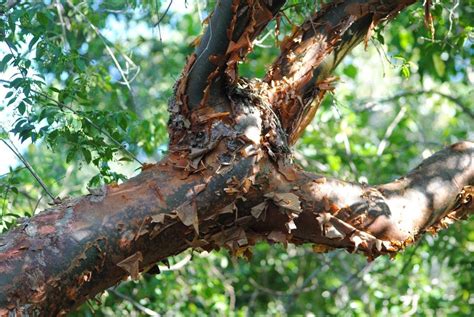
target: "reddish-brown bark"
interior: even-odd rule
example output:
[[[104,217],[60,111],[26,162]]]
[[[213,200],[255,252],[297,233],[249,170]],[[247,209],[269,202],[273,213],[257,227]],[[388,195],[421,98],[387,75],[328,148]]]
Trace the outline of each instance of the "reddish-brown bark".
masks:
[[[349,183],[304,172],[292,162],[289,147],[318,109],[303,106],[321,98],[330,81],[328,77],[341,58],[379,22],[388,19],[413,1],[361,1],[337,1],[324,9],[303,25],[283,44],[281,55],[273,65],[264,81],[238,79],[236,62],[244,58],[251,48],[251,42],[275,15],[284,1],[257,0],[239,1],[222,0],[218,4],[203,39],[188,61],[182,76],[176,86],[175,97],[170,104],[170,155],[156,165],[146,166],[140,175],[120,185],[109,185],[87,196],[65,201],[22,223],[0,238],[0,315],[14,312],[42,315],[64,314],[96,294],[130,276],[135,279],[140,272],[148,270],[157,262],[187,249],[210,250],[225,247],[235,255],[249,256],[253,245],[259,240],[286,243],[312,243],[317,253],[337,248],[363,252],[371,259],[379,255],[396,253],[427,231],[434,231],[474,211],[474,143],[460,142],[437,153],[400,180],[374,187]]]
[[[334,69],[350,50],[365,38],[366,42],[375,26],[392,18],[402,9],[415,2],[415,0],[395,1],[352,1],[336,0],[326,5],[312,17],[295,30],[291,36],[286,37],[281,46],[281,54],[271,67],[264,80],[269,86],[268,90],[270,101],[281,118],[283,128],[287,134],[290,144],[294,144],[306,127],[312,120],[326,92],[333,89],[333,81],[337,78],[329,77]]]

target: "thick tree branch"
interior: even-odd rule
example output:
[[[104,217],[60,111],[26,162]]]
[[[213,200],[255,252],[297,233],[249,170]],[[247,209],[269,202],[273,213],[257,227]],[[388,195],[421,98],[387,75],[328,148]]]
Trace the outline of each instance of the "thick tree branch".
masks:
[[[306,110],[306,105],[329,88],[327,76],[348,50],[381,20],[390,18],[412,1],[336,1],[297,30],[283,46],[283,52],[264,82],[237,80],[236,63],[248,53],[253,39],[274,16],[283,1],[250,0],[245,2],[221,0],[203,41],[190,59],[176,88],[176,97],[170,104],[170,156],[154,166],[145,165],[142,173],[122,184],[106,186],[84,197],[67,200],[32,218],[23,220],[19,226],[0,237],[0,314],[53,315],[66,313],[89,298],[128,277],[137,278],[140,272],[152,270],[156,262],[191,248],[199,250],[229,249],[233,255],[250,256],[252,246],[259,241],[303,243],[314,243],[316,251],[338,248],[363,251],[369,258],[398,251],[428,229],[434,231],[474,211],[474,143],[461,142],[435,154],[402,179],[388,184],[372,187],[333,180],[303,172],[291,163],[291,156],[286,139],[288,132],[291,143],[316,110]]]
[[[184,91],[188,100],[180,100],[186,108],[192,109],[206,105],[221,111],[227,111],[224,85],[228,82],[235,83],[237,76],[237,62],[243,59],[251,50],[253,41],[273,18],[286,0],[248,0],[244,1],[230,0],[219,0],[213,13],[208,22],[208,27],[194,53],[188,62],[182,77],[178,85],[177,98],[185,97],[179,93]]]
[[[23,222],[20,226],[0,237],[0,314],[11,312],[54,314],[66,312],[130,275],[136,279],[139,272],[148,270],[158,261],[189,248],[209,250],[225,247],[235,255],[249,256],[251,246],[260,240],[285,243],[313,243],[318,253],[336,247],[362,251],[370,258],[383,254],[397,252],[427,230],[436,230],[474,211],[474,177],[474,143],[461,142],[439,152],[428,159],[404,178],[385,185],[371,187],[343,182],[305,173],[290,165],[278,164],[261,157],[260,151],[236,161],[230,170],[215,170],[212,166],[219,166],[218,155],[210,155],[206,162],[210,166],[198,175],[178,174],[180,157],[172,157],[153,167],[149,167],[140,175],[119,186],[108,186],[85,197],[67,201]]]
[[[222,189],[228,187],[227,180],[232,179],[238,183],[244,180],[253,169],[254,157],[235,162],[233,169],[216,173],[209,169],[203,173],[187,177],[179,172],[179,159],[171,158],[147,169],[138,176],[119,186],[106,186],[85,197],[68,200],[45,211],[36,217],[24,220],[19,226],[0,237],[0,315],[8,315],[8,311],[45,315],[55,315],[71,309],[130,275],[135,279],[139,272],[165,258],[181,252],[198,242],[192,240],[199,229],[198,216],[202,221],[217,213],[235,197],[222,195]]]
[[[352,251],[358,248],[366,253],[371,258],[380,254],[399,251],[416,240],[426,231],[435,232],[457,220],[464,219],[470,213],[474,213],[474,142],[460,142],[436,153],[404,177],[384,185],[372,186],[350,183],[334,179],[330,179],[296,170],[292,181],[288,181],[281,173],[274,173],[275,180],[272,182],[279,184],[277,191],[295,193],[301,202],[302,212],[295,220],[296,229],[292,233],[293,241],[323,243],[322,249],[329,247],[343,247]]]
[[[212,16],[209,20],[209,25],[194,54],[189,57],[181,77],[176,84],[175,96],[170,103],[169,110],[171,115],[169,123],[170,147],[172,151],[179,151],[184,148],[189,148],[191,143],[200,143],[200,152],[206,146],[201,141],[189,140],[198,134],[210,129],[210,125],[216,120],[228,118],[232,111],[228,95],[231,88],[235,86],[238,78],[237,69],[237,63],[244,58],[252,50],[252,42],[262,31],[269,21],[271,21],[285,1],[281,0],[249,0],[245,1],[229,0],[219,0]]]
[[[392,1],[382,1],[372,0],[366,1],[350,0],[348,1],[334,1],[327,5],[304,23],[290,36],[282,42],[280,56],[272,66],[266,76],[264,81],[270,85],[270,100],[276,112],[280,115],[283,127],[288,135],[289,143],[294,144],[299,136],[315,115],[319,104],[327,90],[332,90],[331,82],[335,79],[328,76],[348,52],[365,38],[367,40],[376,25],[393,17],[402,9],[416,1],[414,0]]]

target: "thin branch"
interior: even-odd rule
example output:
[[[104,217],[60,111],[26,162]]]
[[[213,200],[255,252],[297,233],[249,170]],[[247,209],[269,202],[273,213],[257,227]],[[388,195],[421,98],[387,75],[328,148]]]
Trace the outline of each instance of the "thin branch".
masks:
[[[325,266],[330,267],[333,260],[339,253],[334,252],[324,257],[323,262],[308,275],[301,284],[301,285],[297,287],[293,293],[288,296],[285,307],[287,307],[286,310],[289,311],[296,303],[296,301],[300,294],[316,289],[319,286],[317,281],[311,285],[309,285],[322,271]]]
[[[335,295],[342,287],[346,286],[361,275],[363,273],[370,270],[373,265],[373,261],[365,264],[358,269],[342,282],[341,285],[330,290],[330,295]]]
[[[170,0],[170,1],[162,16],[159,19],[154,25],[154,27],[159,26],[160,24],[167,14],[173,2],[173,0]]]
[[[30,91],[41,96],[42,97],[52,102],[60,109],[65,108],[67,109],[79,117],[83,118],[92,126],[98,131],[105,136],[122,150],[122,151],[139,164],[143,166],[144,163],[137,158],[133,153],[126,149],[124,145],[118,141],[106,131],[104,130],[90,119],[87,117],[81,115],[78,111],[71,107],[61,102],[60,102],[44,93],[40,91],[35,89],[31,89]],[[0,82],[6,83],[10,83],[10,81],[0,79]]]
[[[126,147],[113,137],[106,131],[96,124],[90,119],[87,117],[83,116],[77,111],[71,107],[65,104],[60,102],[44,93],[35,89],[31,89],[30,91],[37,94],[46,99],[52,102],[60,109],[65,108],[67,109],[76,115],[83,118],[100,133],[104,135],[111,140],[114,144],[118,146],[120,150],[121,150],[131,158],[141,165],[145,164],[139,160],[136,156],[125,148]],[[0,82],[6,83],[10,83],[10,81],[0,79]]]
[[[233,286],[232,287],[232,282],[227,279],[214,265],[210,265],[210,272],[219,279],[220,279],[223,284],[225,289],[228,294],[229,298],[229,307],[230,311],[234,311],[235,307],[236,299],[235,290]]]
[[[64,8],[62,5],[59,0],[55,0],[55,4],[60,21],[61,28],[62,30],[62,34],[63,38],[62,38],[64,46],[67,47],[65,46],[69,47],[69,44],[67,40],[66,31],[66,27],[63,15]]]
[[[408,259],[404,264],[401,270],[400,271],[399,275],[402,276],[405,272],[408,267],[411,263],[412,259],[421,243],[420,244],[421,239],[416,242],[416,243],[412,248],[411,252]]]
[[[91,120],[86,117],[82,117],[97,130],[101,133],[106,136],[114,143],[123,151],[127,154],[134,160],[143,166],[143,162],[142,162],[132,153],[126,149],[124,145],[123,145],[114,138],[106,131],[105,131]],[[30,89],[30,91],[36,93],[45,98],[53,102],[62,110],[62,107],[67,109],[79,116],[80,116],[78,112],[72,108],[64,104],[57,101],[46,94],[40,91],[34,89]],[[0,79],[0,82],[10,83],[10,81]],[[24,72],[21,72],[24,79],[26,79]],[[13,55],[12,49],[9,44],[10,51]],[[74,7],[75,11],[78,9]],[[83,13],[79,11],[81,14]]]
[[[347,287],[347,285],[351,285],[350,283],[355,279],[357,278],[358,280],[354,286],[354,288],[358,286],[362,281],[363,283],[363,279],[360,278],[361,274],[364,274],[370,271],[373,265],[373,262],[364,265],[347,279],[338,287],[336,292],[331,291],[330,293],[333,294],[337,293],[338,290],[344,287]],[[339,310],[344,311],[346,311],[348,306],[350,303],[350,298],[347,298],[342,309]]]
[[[356,112],[366,111],[371,109],[380,104],[392,102],[404,97],[410,97],[422,95],[426,94],[429,95],[437,95],[442,97],[450,101],[456,105],[469,117],[474,120],[474,109],[470,107],[466,104],[462,102],[462,100],[458,97],[453,96],[446,93],[441,92],[437,90],[429,89],[431,90],[425,90],[405,91],[390,97],[371,102],[366,102],[363,108],[358,107],[359,109],[356,108]]]
[[[158,317],[161,315],[156,312],[142,305],[136,301],[132,298],[115,290],[111,288],[107,290],[107,292],[111,293],[120,298],[130,303],[135,307],[141,312],[148,316],[153,316]]]
[[[71,107],[52,98],[43,92],[32,89],[30,90],[35,93],[56,104],[60,109],[63,108],[67,109],[76,115],[83,118],[97,130],[108,138],[123,151],[127,155],[138,163],[143,166],[144,163],[139,160],[135,155],[126,149],[124,145],[114,138],[106,131],[99,126],[86,116],[83,116],[77,111]]]
[[[5,212],[7,205],[7,201],[8,195],[11,185],[10,183],[13,176],[12,172],[8,180],[8,184],[6,189],[4,193],[2,209],[2,218],[5,214]]]
[[[159,270],[162,272],[169,271],[177,271],[181,269],[187,265],[192,259],[192,255],[191,254],[187,254],[183,259],[176,263],[168,267],[166,266],[159,266]]]
[[[452,29],[453,25],[453,21],[456,8],[459,6],[459,0],[455,0],[453,4],[452,8],[445,8],[448,10],[449,14],[449,26],[448,31],[445,37],[447,40],[451,34]]]
[[[11,171],[0,175],[0,179],[4,177],[12,174],[12,172],[17,172],[23,169],[25,169],[25,167],[19,167]]]
[[[26,159],[16,148],[13,143],[11,145],[3,139],[0,140],[14,153],[14,154],[24,165],[39,184],[50,198],[54,201],[56,201],[56,199],[52,193],[47,187],[46,185],[40,177],[34,170],[33,168]]]
[[[382,155],[388,143],[388,139],[392,134],[397,125],[398,125],[405,115],[407,109],[406,107],[402,107],[391,123],[388,127],[383,138],[379,144],[377,150],[377,155],[380,156]]]
[[[44,196],[42,195],[41,194],[35,205],[33,209],[31,214],[32,216],[35,215],[37,209],[40,203]]]
[[[80,10],[69,0],[67,2],[70,7],[84,18],[92,29],[104,43],[106,50],[113,62],[117,68],[123,80],[123,82],[126,86],[130,93],[130,96],[135,109],[136,108],[133,91],[129,81],[122,67],[118,61],[113,51],[109,45],[109,41],[104,37],[100,31],[89,19],[84,13]],[[119,51],[124,57],[126,55]],[[131,61],[130,60],[127,56],[127,61]]]

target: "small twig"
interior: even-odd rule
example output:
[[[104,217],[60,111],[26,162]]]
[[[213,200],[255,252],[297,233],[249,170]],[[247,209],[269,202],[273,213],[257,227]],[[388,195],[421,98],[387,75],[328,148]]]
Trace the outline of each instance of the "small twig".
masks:
[[[65,47],[67,46],[68,48],[69,44],[67,40],[66,25],[62,13],[64,9],[62,5],[59,0],[56,0],[56,2],[55,4],[58,14],[62,30],[63,39],[63,43]]]
[[[250,297],[250,299],[247,307],[248,307],[246,314],[246,317],[254,316],[252,313],[252,311],[255,305],[257,297],[258,297],[259,293],[260,292],[256,289],[255,289]]]
[[[351,150],[350,141],[348,136],[344,127],[341,127],[341,129],[343,137],[343,141],[346,155],[349,159],[349,165],[351,169],[353,174],[358,178],[359,174],[359,172],[355,164],[353,159],[353,155]],[[341,121],[341,125],[342,123],[344,121]]]
[[[36,214],[35,213],[40,203],[44,196],[42,194],[37,201],[34,208],[33,209],[31,214],[32,216]]]
[[[167,14],[173,2],[173,0],[170,0],[170,1],[162,16],[159,19],[154,25],[154,27],[159,26],[162,21]]]
[[[92,304],[90,299],[87,299],[86,302],[87,305],[90,310],[91,310],[93,316],[94,314],[95,316],[96,311]]]
[[[349,159],[349,166],[352,172],[355,176],[359,176],[359,172],[353,160],[353,156],[350,145],[350,141],[346,132],[344,128],[342,126],[341,128],[343,139],[344,146],[346,155]],[[332,103],[332,108],[334,113],[340,118],[337,119],[340,119],[343,117],[338,107],[339,104],[342,107],[347,108],[347,106],[343,104],[331,93]],[[341,119],[341,124],[341,126],[343,122]]]
[[[187,254],[183,259],[176,263],[168,267],[164,266],[159,266],[159,268],[161,272],[168,271],[176,271],[181,269],[186,265],[192,260],[192,256],[191,254]]]
[[[141,312],[149,316],[160,316],[160,314],[142,305],[136,301],[132,298],[113,289],[108,289],[107,292],[111,293],[120,298],[130,303],[135,307]]]
[[[333,295],[337,293],[342,287],[347,285],[348,284],[353,280],[356,278],[358,278],[360,274],[367,270],[372,266],[373,262],[370,262],[361,267],[355,272],[348,277],[341,285],[330,290],[330,294]]]
[[[252,278],[249,278],[249,281],[252,286],[257,289],[265,293],[269,294],[273,296],[284,296],[288,295],[289,292],[285,291],[273,290],[268,288],[261,285],[256,281]]]
[[[420,244],[421,239],[419,240],[418,240],[416,245],[413,247],[412,251],[409,256],[408,260],[404,263],[404,265],[400,271],[399,275],[402,276],[402,275],[408,267],[412,260],[414,255],[415,255],[417,248],[420,246],[421,242]]]
[[[371,42],[374,46],[377,52],[381,62],[382,70],[382,77],[386,78],[385,77],[386,75],[384,59],[388,61],[389,64],[393,64],[392,63],[388,57],[386,52],[381,44],[377,41],[375,41],[371,36],[370,40]]]
[[[215,266],[211,266],[210,269],[210,273],[211,273],[221,280],[229,296],[229,307],[230,311],[234,311],[235,307],[236,300],[235,291],[234,287],[233,287],[231,282],[229,282],[226,278]]]
[[[275,296],[281,296],[279,297],[288,296],[294,296],[299,294],[308,292],[314,289],[319,285],[315,284],[314,284],[308,287],[302,288],[298,287],[294,287],[286,291],[274,290],[259,284],[255,279],[251,278],[249,278],[249,280],[250,284],[260,291]]]
[[[72,2],[68,0],[67,3],[72,7],[74,11],[78,13],[87,21],[89,25],[97,35],[103,42],[107,51],[113,62],[117,68],[123,80],[123,82],[126,86],[130,93],[131,99],[134,106],[135,107],[134,95],[129,81],[122,67],[115,56],[115,55],[108,43],[110,42],[105,38],[97,27],[90,21],[86,15],[75,6]],[[126,55],[120,52],[122,56]],[[130,60],[127,56],[127,62]]]
[[[254,45],[257,46],[264,48],[269,48],[273,46],[268,45],[264,45],[263,43],[269,36],[273,34],[273,31],[271,30],[270,29],[267,33],[260,38],[254,41]]]
[[[407,110],[406,107],[402,107],[391,123],[388,127],[382,140],[379,144],[377,150],[377,155],[380,156],[382,155],[388,143],[388,139],[392,134],[397,125],[398,125],[403,118]]]
[[[8,193],[10,189],[11,185],[10,183],[13,176],[13,174],[10,174],[10,176],[8,180],[8,185],[5,191],[3,199],[2,212],[2,218],[5,214],[5,211],[7,203]]]
[[[324,256],[323,263],[312,271],[304,280],[301,285],[296,288],[293,293],[288,296],[285,307],[289,310],[294,306],[299,295],[308,291],[314,289],[318,287],[318,283],[312,283],[312,285],[308,285],[313,281],[313,279],[317,277],[319,273],[321,273],[325,265],[329,267],[334,258],[336,257],[337,253],[333,252],[327,256]]]
[[[0,175],[0,179],[6,176],[11,175],[12,172],[11,171]],[[26,167],[19,167],[14,170],[14,171],[18,172],[19,171],[25,168]]]
[[[14,154],[25,166],[31,174],[43,189],[50,198],[54,201],[56,200],[54,196],[49,190],[45,184],[39,176],[34,170],[33,168],[26,159],[16,148],[13,143],[11,145],[3,139],[0,140],[14,153]]]
[[[119,142],[114,138],[107,132],[105,131],[91,120],[84,116],[82,116],[85,120],[101,133],[107,137],[121,149],[125,153],[138,163],[143,166],[143,162],[140,161],[134,154],[129,151]],[[65,108],[69,110],[79,117],[81,117],[77,111],[70,107],[50,97],[46,94],[40,91],[34,89],[30,89],[31,92],[35,93],[56,104],[60,109]],[[10,81],[0,79],[0,82],[6,83],[10,83]],[[26,78],[25,73],[24,75],[22,71],[23,78]],[[13,54],[11,47],[9,46],[11,53]]]
[[[474,109],[471,109],[458,98],[442,92],[435,90],[419,90],[415,91],[406,91],[387,98],[383,99],[373,102],[365,102],[366,106],[360,109],[356,110],[356,112],[360,112],[372,109],[378,104],[393,102],[394,101],[404,97],[408,97],[417,96],[425,94],[431,95],[432,94],[438,95],[452,102],[457,105],[460,109],[472,119],[474,120]]]
[[[448,10],[449,14],[449,28],[446,36],[445,37],[447,40],[451,34],[452,28],[453,26],[453,22],[454,12],[459,5],[459,0],[456,0],[454,3],[452,9],[446,8]]]

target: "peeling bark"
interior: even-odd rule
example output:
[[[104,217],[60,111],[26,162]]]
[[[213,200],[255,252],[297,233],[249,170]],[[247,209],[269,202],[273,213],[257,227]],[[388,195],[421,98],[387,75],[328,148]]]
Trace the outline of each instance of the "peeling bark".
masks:
[[[11,313],[41,315],[65,314],[96,294],[129,277],[137,278],[139,273],[153,268],[156,263],[189,248],[209,251],[225,247],[235,256],[251,257],[251,247],[259,241],[302,244],[312,243],[316,252],[325,252],[333,248],[344,248],[351,252],[362,252],[371,260],[379,255],[396,253],[428,231],[434,232],[474,212],[474,143],[460,142],[437,153],[404,177],[388,184],[373,186],[351,183],[305,172],[292,162],[290,147],[315,113],[317,104],[330,84],[330,73],[351,48],[363,40],[376,24],[389,19],[414,1],[335,1],[302,25],[282,44],[282,52],[263,81],[239,78],[236,65],[251,49],[252,41],[275,16],[284,1],[257,0],[239,1],[222,0],[218,3],[203,39],[189,59],[176,86],[175,97],[170,103],[170,155],[156,165],[147,165],[139,175],[120,185],[105,186],[87,196],[65,201],[29,219],[24,219],[17,227],[0,237],[0,316]]]
[[[474,142],[460,142],[436,153],[404,177],[387,184],[372,186],[345,182],[335,179],[328,179],[302,171],[295,171],[294,181],[287,181],[285,177],[276,173],[274,183],[279,184],[278,191],[288,191],[297,195],[301,203],[304,220],[297,219],[294,237],[302,242],[322,243],[311,239],[322,236],[330,239],[323,240],[322,244],[328,247],[346,248],[350,251],[361,250],[371,259],[383,254],[398,252],[415,241],[426,231],[434,233],[457,220],[466,219],[467,215],[474,212],[474,186]],[[319,231],[315,229],[320,224]]]
[[[334,89],[333,82],[338,78],[330,77],[331,73],[348,52],[363,40],[367,41],[375,26],[396,16],[400,10],[415,2],[415,0],[395,1],[361,1],[357,0],[351,1],[337,0],[326,5],[294,31],[292,35],[285,38],[281,45],[281,54],[271,67],[264,80],[269,86],[270,99],[276,111],[281,117],[282,125],[288,135],[290,145],[294,144],[306,127],[312,120],[326,92]]]

